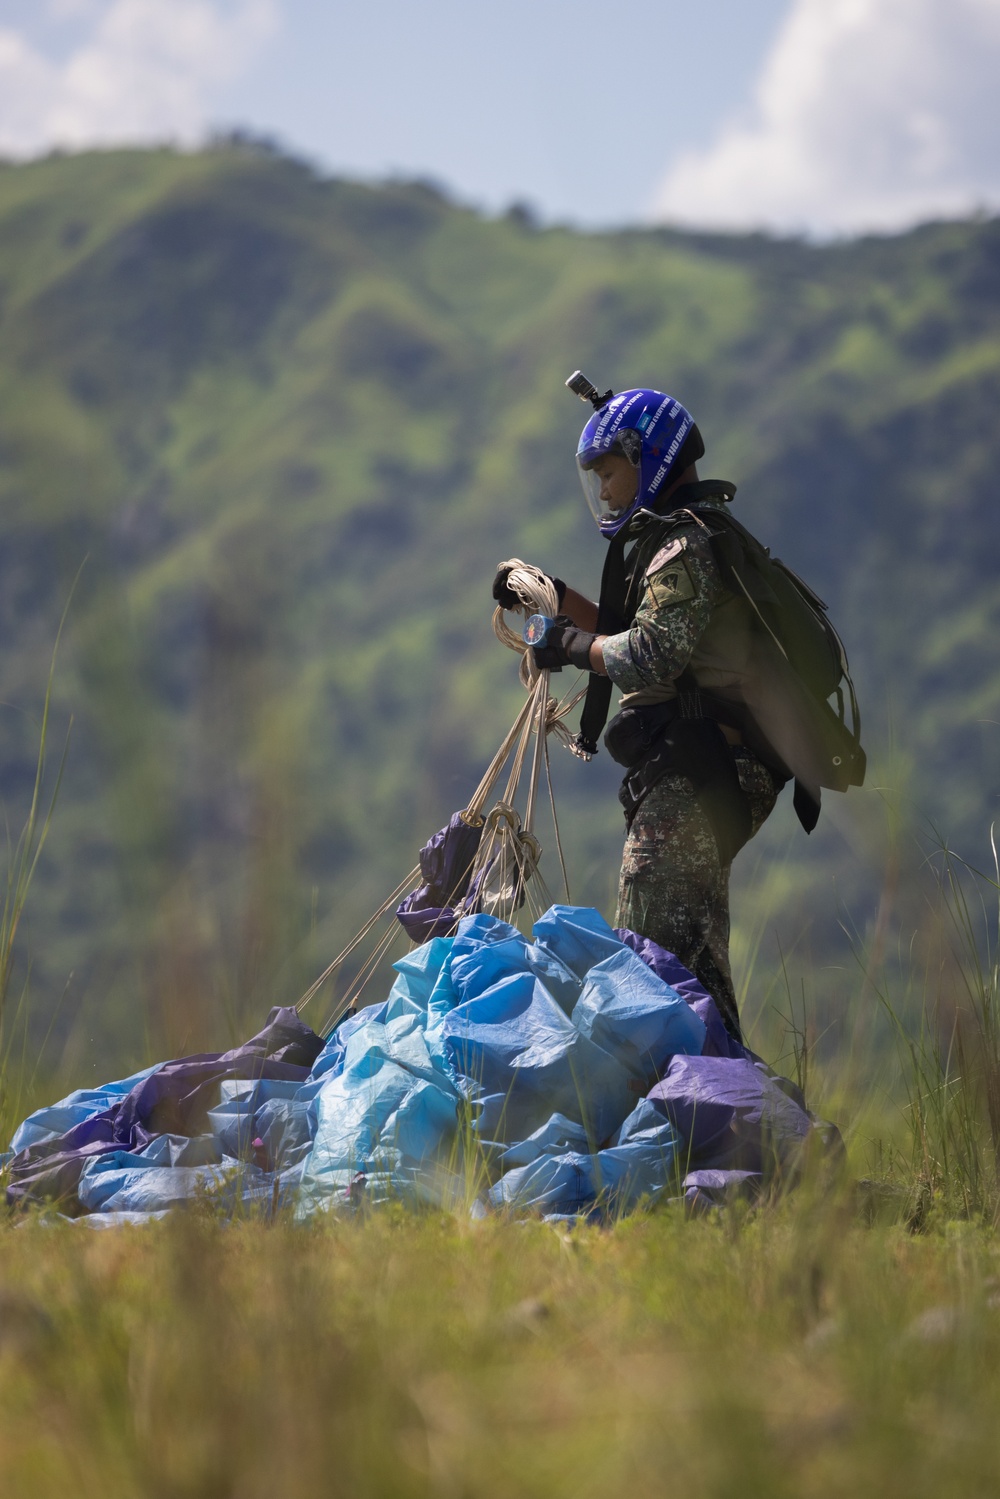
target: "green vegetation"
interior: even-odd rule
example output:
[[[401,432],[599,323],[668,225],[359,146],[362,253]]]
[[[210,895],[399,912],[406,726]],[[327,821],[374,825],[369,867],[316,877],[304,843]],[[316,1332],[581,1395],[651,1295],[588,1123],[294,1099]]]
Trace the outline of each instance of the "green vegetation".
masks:
[[[579,501],[571,456],[583,412],[561,386],[577,364],[601,382],[665,384],[697,412],[715,474],[739,482],[738,515],[825,596],[847,639],[867,716],[871,786],[829,806],[808,843],[784,805],[737,865],[735,960],[752,1041],[845,1130],[850,1163],[843,1183],[811,1180],[791,1199],[694,1223],[665,1207],[600,1230],[393,1211],[305,1226],[263,1217],[222,1227],[208,1200],[156,1227],[114,1232],[33,1220],[0,1223],[0,1468],[5,1492],[26,1496],[483,1495],[897,1495],[964,1499],[997,1491],[1000,1078],[995,871],[979,876],[944,848],[925,866],[918,837],[982,864],[997,795],[996,403],[1000,381],[1000,221],[927,226],[904,236],[827,246],[652,230],[589,234],[476,215],[421,185],[322,182],[296,162],[231,144],[197,154],[117,151],[0,168],[0,774],[8,829],[7,901],[0,933],[0,1125],[5,1132],[34,1099],[252,1031],[272,1002],[292,1002],[412,864],[416,846],[468,797],[522,699],[512,659],[492,641],[487,590],[496,560],[519,554],[595,590],[602,556]],[[602,756],[588,769],[555,752],[553,764],[575,900],[610,908],[620,834],[613,769]],[[70,716],[76,721],[63,781],[40,739],[61,748]],[[59,623],[83,560],[53,678],[47,677]],[[41,1079],[32,1063],[52,1027]]]
[[[813,1055],[812,1016],[791,1006],[782,1037],[772,1010],[756,1023],[819,1108],[845,1122],[850,1161],[838,1178],[814,1158],[795,1193],[751,1209],[739,1203],[699,1221],[670,1204],[641,1211],[609,1228],[525,1222],[389,1207],[297,1224],[273,1207],[227,1222],[209,1194],[159,1224],[106,1231],[44,1215],[8,1217],[0,1226],[0,1458],[7,1492],[27,1499],[203,1496],[208,1499],[346,1492],[352,1495],[658,1495],[677,1486],[694,1498],[882,1495],[958,1499],[994,1493],[1000,1476],[994,1412],[1000,1393],[995,969],[980,965],[982,908],[997,889],[946,863],[930,941],[909,968],[911,1014],[928,997],[924,1031],[904,1031],[895,1054],[871,1046],[874,993],[890,965],[868,952],[844,1025],[854,1044],[831,1059]]]
[[[740,1212],[703,1224],[671,1212],[631,1219],[607,1232],[381,1213],[366,1221],[304,1229],[250,1222],[226,1227],[196,1213],[154,1228],[100,1233],[72,1226],[1,1231],[5,1269],[0,1363],[0,1453],[7,1492],[33,1499],[204,1496],[422,1495],[653,1496],[900,1496],[945,1499],[994,1494],[1000,1477],[995,1422],[1000,1362],[996,1244],[969,1224],[918,1237],[898,1227],[863,1228],[845,1203],[801,1203],[747,1220]]]
[[[776,925],[794,993],[805,980],[823,1031],[849,992],[842,922],[866,945],[919,927],[922,896],[912,838],[930,825],[978,860],[996,799],[1000,679],[990,641],[1000,602],[992,559],[1000,354],[1000,223],[935,224],[901,237],[828,246],[655,230],[597,234],[535,228],[519,214],[489,221],[420,185],[323,182],[295,162],[235,144],[195,154],[113,151],[0,169],[0,703],[0,776],[9,823],[21,824],[34,786],[34,726],[57,622],[84,557],[56,677],[52,732],[77,719],[58,820],[39,866],[27,942],[38,1025],[45,1030],[65,989],[49,1064],[74,1083],[245,1032],[272,1002],[293,1000],[411,865],[415,848],[467,797],[521,700],[511,658],[492,641],[487,589],[495,561],[520,554],[595,590],[603,553],[579,500],[571,455],[583,412],[561,383],[576,364],[603,381],[665,383],[697,412],[715,472],[739,482],[737,513],[825,595],[846,636],[862,693],[873,767],[870,790],[830,802],[819,832],[806,842],[786,806],[737,867],[735,952],[753,1006],[777,976]],[[603,755],[587,770],[557,750],[554,768],[576,900],[610,908],[620,837],[614,770]]]
[[[68,749],[68,738],[47,807],[43,801],[43,787],[46,783],[46,756],[50,708],[58,647],[58,636],[48,675],[39,729],[35,776],[26,819],[15,841],[6,827],[6,882],[0,914],[0,1138],[7,1140],[21,1118],[36,1083],[41,1053],[36,1047],[29,1047],[30,977],[26,974],[19,994],[14,991],[12,981],[19,952],[18,934],[28,901],[28,897],[50,829]]]

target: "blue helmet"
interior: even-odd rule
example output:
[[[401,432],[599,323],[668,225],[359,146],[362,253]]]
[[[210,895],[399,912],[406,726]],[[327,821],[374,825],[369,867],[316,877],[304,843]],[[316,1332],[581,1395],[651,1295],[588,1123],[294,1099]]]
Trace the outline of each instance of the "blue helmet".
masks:
[[[690,413],[674,398],[662,392],[645,388],[624,391],[605,400],[589,419],[582,432],[577,452],[577,462],[586,499],[603,535],[610,538],[620,530],[640,508],[648,508],[666,482],[689,435],[695,433],[697,449],[687,461],[697,461],[705,451]],[[624,506],[613,506],[600,498],[601,477],[593,471],[601,458],[608,455],[623,456],[638,470],[635,496]],[[598,404],[595,390],[593,404]]]

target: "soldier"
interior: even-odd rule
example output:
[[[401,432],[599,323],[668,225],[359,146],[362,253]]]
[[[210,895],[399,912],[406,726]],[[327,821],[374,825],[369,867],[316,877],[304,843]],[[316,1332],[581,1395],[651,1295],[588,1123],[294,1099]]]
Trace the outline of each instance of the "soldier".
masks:
[[[773,755],[767,765],[744,740],[748,717],[737,701],[745,696],[753,606],[725,585],[713,548],[713,515],[722,515],[736,492],[732,483],[699,480],[696,464],[705,452],[701,437],[685,407],[664,392],[640,388],[602,397],[579,374],[566,383],[596,407],[582,434],[577,455],[585,495],[609,547],[598,605],[556,579],[561,614],[534,658],[540,667],[574,666],[592,673],[577,748],[588,759],[607,717],[612,684],[622,691],[620,711],[608,726],[604,745],[627,770],[621,793],[627,826],[615,924],[643,934],[674,953],[712,994],[732,1035],[740,1039],[740,1025],[729,961],[729,880],[732,857],[769,815],[787,775]],[[517,607],[501,567],[494,582],[494,597],[507,608]]]

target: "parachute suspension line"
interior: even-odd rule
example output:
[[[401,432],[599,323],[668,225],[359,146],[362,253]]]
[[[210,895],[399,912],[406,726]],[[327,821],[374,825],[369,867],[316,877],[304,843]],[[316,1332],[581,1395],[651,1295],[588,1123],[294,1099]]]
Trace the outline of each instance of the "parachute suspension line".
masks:
[[[484,805],[509,756],[511,764],[503,795],[488,817],[470,881],[474,889],[478,880],[482,908],[510,917],[524,902],[539,915],[553,900],[539,869],[541,850],[534,832],[540,778],[544,766],[558,854],[568,900],[569,883],[555,808],[547,737],[554,733],[568,749],[573,738],[564,721],[585,695],[586,688],[569,691],[560,702],[550,695],[550,672],[537,668],[520,632],[512,628],[502,607],[495,608],[492,625],[498,641],[521,655],[519,677],[529,696],[463,816],[469,822],[481,820]],[[545,573],[515,557],[500,565],[508,569],[507,584],[519,600],[524,614],[543,613],[554,616],[560,608],[555,584]],[[532,735],[534,740],[523,821],[515,809],[515,799],[524,771]]]
[[[512,747],[523,729],[532,707],[532,699],[528,698],[524,703],[513,725],[493,758],[476,791],[462,815],[464,820],[474,826],[482,822],[482,810],[510,754]]]
[[[553,733],[570,749],[572,736],[564,721],[585,697],[586,687],[570,689],[559,702],[549,696],[550,673],[546,670],[539,671],[521,635],[508,624],[504,610],[498,605],[493,618],[493,630],[501,643],[521,654],[519,677],[529,693],[534,686],[538,701],[533,704],[535,741],[532,771],[524,822],[524,832],[532,833],[540,769],[544,766],[554,833],[567,903],[571,902],[568,874],[555,805],[548,740]],[[519,599],[525,614],[539,612],[553,616],[558,613],[559,603],[555,583],[539,569],[515,557],[500,565],[508,569],[507,585]],[[521,754],[516,759],[504,801],[512,804],[527,740],[522,739]],[[536,878],[543,887],[544,882],[536,870]]]
[[[469,878],[469,887],[477,891],[477,903],[481,909],[508,919],[527,900],[532,904],[531,882],[536,879],[540,890],[545,886],[537,872],[541,849],[533,829],[541,767],[544,762],[545,721],[548,708],[548,672],[538,673],[529,697],[516,722],[521,726],[515,742],[508,735],[508,747],[512,752],[512,762],[502,797],[482,821],[483,832]],[[524,820],[516,809],[515,800],[528,757],[528,749],[533,733],[536,737]]]
[[[402,880],[365,924],[354,938],[309,987],[295,1005],[295,1010],[300,1013],[365,938],[377,923],[393,905],[397,903],[420,874],[419,864]]]
[[[533,831],[541,772],[544,767],[556,841],[566,895],[570,901],[569,882],[555,807],[547,736],[553,734],[569,749],[573,735],[564,721],[585,696],[586,688],[570,689],[559,702],[550,693],[550,672],[538,669],[521,635],[510,626],[500,605],[493,614],[492,627],[500,643],[520,654],[519,677],[528,695],[461,816],[470,826],[483,826],[481,842],[468,877],[468,888],[478,892],[477,906],[510,920],[524,903],[535,918],[552,904],[552,896],[538,868],[542,850]],[[524,613],[558,614],[558,592],[549,576],[516,557],[503,565],[509,568],[508,585],[520,601]],[[421,875],[419,863],[395,888],[356,935],[301,996],[295,1008],[300,1013],[335,974]],[[396,926],[390,926],[377,942],[344,995],[335,1004],[320,1034],[328,1035],[345,1013],[355,1004],[397,936]],[[514,805],[533,736],[534,742],[523,823]],[[509,759],[511,763],[504,795],[487,815],[484,808]]]
[[[550,673],[546,669],[539,673],[538,687],[536,688],[537,710],[534,728],[535,741],[525,809],[524,827],[527,832],[533,829],[538,786],[543,759],[543,751],[547,740],[546,723],[546,713],[548,702],[548,689]]]
[[[557,706],[556,714],[560,720],[573,711],[586,695],[587,687],[585,686],[574,691],[571,689]],[[561,737],[562,726],[560,724],[557,729],[558,736]]]
[[[343,1016],[354,1007],[392,945],[402,933],[394,924],[388,927],[381,937],[367,960],[359,971],[349,989],[334,1005],[318,1033],[326,1039]]]
[[[502,800],[504,804],[512,805],[516,794],[516,790],[521,778],[528,745],[530,741],[533,726],[531,710],[534,706],[534,695],[528,702],[529,711],[526,716],[522,732],[515,747],[507,783]]]
[[[561,869],[566,900],[566,904],[572,904],[567,868],[564,855],[556,810],[554,793],[551,775],[551,768],[547,736],[544,741],[544,758],[546,778],[552,821],[557,851]]]

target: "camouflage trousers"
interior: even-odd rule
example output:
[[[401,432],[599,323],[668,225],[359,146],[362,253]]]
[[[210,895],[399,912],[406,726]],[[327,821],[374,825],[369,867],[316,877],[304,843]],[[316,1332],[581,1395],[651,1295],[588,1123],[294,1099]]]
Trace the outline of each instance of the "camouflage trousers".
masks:
[[[715,837],[686,777],[667,775],[652,788],[637,811],[625,842],[615,925],[635,930],[674,953],[715,999],[729,1031],[738,1038],[741,1032],[729,960],[729,881],[731,865],[721,863]],[[768,769],[743,746],[732,749],[740,783],[750,805],[752,833],[756,833],[775,805],[778,787]]]

